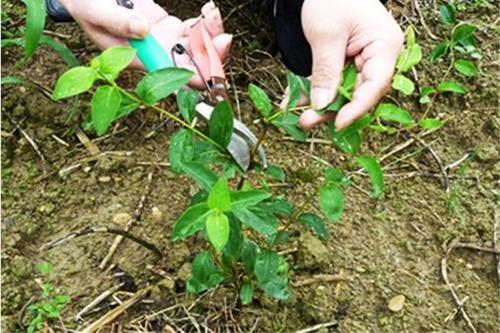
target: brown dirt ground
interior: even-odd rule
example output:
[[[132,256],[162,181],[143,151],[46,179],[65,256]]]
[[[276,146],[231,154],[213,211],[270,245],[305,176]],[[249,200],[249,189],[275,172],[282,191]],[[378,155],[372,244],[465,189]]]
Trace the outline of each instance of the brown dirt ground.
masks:
[[[418,144],[411,145],[383,162],[386,172],[386,192],[382,200],[376,201],[352,186],[346,192],[346,213],[339,224],[329,225],[330,239],[322,243],[298,226],[299,235],[283,249],[298,249],[287,256],[291,271],[291,282],[299,281],[318,273],[327,274],[347,273],[352,279],[341,283],[319,282],[292,289],[291,301],[284,303],[273,302],[259,292],[252,306],[240,307],[232,285],[225,285],[198,298],[184,293],[184,281],[189,272],[189,263],[204,244],[201,238],[193,238],[184,243],[172,244],[169,236],[174,222],[198,188],[190,179],[177,177],[166,167],[158,167],[142,217],[131,232],[156,244],[166,256],[160,259],[134,243],[124,240],[112,262],[138,287],[155,286],[152,295],[117,319],[114,331],[167,332],[166,325],[196,333],[196,322],[215,331],[289,332],[327,322],[335,323],[321,332],[470,332],[461,314],[445,322],[457,307],[441,275],[440,263],[451,241],[459,241],[491,248],[496,214],[498,224],[500,117],[498,99],[498,5],[491,1],[489,5],[469,6],[458,18],[479,23],[478,41],[483,58],[478,62],[481,75],[466,82],[471,92],[464,96],[439,96],[430,113],[447,119],[446,127],[424,138],[447,166],[474,149],[478,152],[460,177],[460,166],[449,171],[454,199],[443,189],[438,167],[429,152]],[[36,266],[43,259],[55,265],[50,280],[59,292],[69,294],[72,300],[62,315],[66,328],[84,327],[71,318],[98,295],[119,282],[113,274],[103,274],[98,267],[114,237],[106,234],[95,234],[74,240],[49,251],[40,252],[40,246],[71,231],[89,225],[108,224],[117,213],[133,214],[145,187],[149,167],[144,162],[166,162],[169,136],[177,126],[169,123],[157,128],[163,120],[149,112],[138,112],[116,126],[114,133],[96,142],[100,150],[109,154],[92,161],[85,160],[90,155],[65,123],[69,103],[54,103],[34,87],[9,86],[2,89],[2,115],[8,114],[37,142],[44,156],[48,176],[44,177],[42,161],[7,117],[2,120],[2,331],[14,331],[22,308],[32,295],[39,295]],[[283,89],[285,69],[273,55],[272,36],[257,15],[258,7],[249,2],[234,5],[229,1],[221,1],[228,31],[236,34],[232,58],[227,62],[232,86],[237,88],[243,119],[248,123],[257,117],[250,109],[245,91],[248,82],[260,83],[278,101]],[[465,307],[478,332],[500,332],[499,287],[495,258],[492,254],[456,248],[449,256],[447,266],[450,280],[461,298],[468,297]],[[326,163],[353,172],[357,166],[329,144],[300,144],[286,140],[283,134],[274,129],[265,144],[271,163],[284,167],[287,177],[285,184],[274,184],[275,194],[285,194],[298,205],[319,186]],[[20,75],[50,89],[67,66],[48,49],[43,46],[24,67],[14,67],[22,52],[16,48],[2,49],[2,75]],[[411,1],[393,1],[390,6],[403,26],[413,23],[427,55],[434,43],[418,19],[422,17],[435,35],[443,34],[432,2],[421,4],[420,15]],[[98,52],[75,25],[49,25],[48,29],[57,33],[83,63]],[[371,133],[366,136],[363,151],[381,156],[384,148],[390,149],[408,140],[408,132],[390,136]],[[425,61],[417,67],[418,85],[436,84],[446,70],[446,64],[430,65]],[[193,14],[201,2],[176,1],[168,7],[177,15]],[[405,97],[392,93],[391,97],[419,118],[423,112],[413,97]],[[388,310],[388,300],[397,295],[405,295],[406,301],[403,310],[395,313]],[[147,265],[158,266],[176,279],[173,286],[148,269]],[[369,180],[362,175],[352,178],[359,188],[369,191]],[[130,87],[137,79],[137,73],[126,73],[121,82]],[[81,166],[63,178],[58,171],[81,162]],[[84,317],[85,323],[91,323],[108,310],[104,306],[100,312]],[[2,2],[4,9],[13,14],[21,5]],[[88,96],[80,102],[79,109],[83,114],[88,109]],[[326,137],[323,127],[313,133],[316,138]],[[52,135],[63,138],[69,146],[58,143]],[[449,212],[450,201],[456,203],[456,212]],[[53,322],[53,330],[62,331],[60,323]],[[148,139],[147,134],[156,129],[157,133]],[[145,316],[167,309],[154,317]],[[309,209],[319,211],[316,202]]]

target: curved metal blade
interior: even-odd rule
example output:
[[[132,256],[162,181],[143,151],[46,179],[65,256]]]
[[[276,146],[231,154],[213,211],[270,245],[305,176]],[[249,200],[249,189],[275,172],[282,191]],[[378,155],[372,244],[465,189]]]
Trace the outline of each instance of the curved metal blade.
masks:
[[[257,138],[249,128],[240,121],[235,119],[234,121],[233,134],[228,149],[230,153],[243,170],[247,171],[250,164],[250,155],[258,140]],[[210,118],[213,108],[214,107],[202,102],[197,104],[196,109],[197,115],[207,123]],[[261,161],[264,168],[268,166],[265,152],[262,146],[258,146],[257,153]],[[243,153],[245,149],[247,153]]]

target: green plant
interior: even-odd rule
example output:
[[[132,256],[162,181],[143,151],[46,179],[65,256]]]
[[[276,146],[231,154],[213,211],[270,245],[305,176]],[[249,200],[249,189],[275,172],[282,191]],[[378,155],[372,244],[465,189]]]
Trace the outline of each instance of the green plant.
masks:
[[[168,156],[172,171],[177,174],[184,174],[196,181],[200,189],[177,220],[172,231],[172,240],[180,241],[199,234],[210,244],[209,248],[197,254],[192,265],[192,274],[185,287],[190,293],[199,293],[216,286],[224,281],[233,283],[239,288],[241,304],[251,304],[256,287],[275,299],[284,300],[289,299],[288,278],[288,265],[285,258],[278,254],[277,247],[294,236],[290,229],[301,223],[322,239],[328,238],[327,221],[337,223],[343,214],[345,203],[344,191],[351,183],[350,178],[339,168],[327,168],[324,173],[324,180],[317,190],[307,195],[297,207],[283,196],[271,193],[268,181],[273,180],[283,181],[287,175],[277,166],[271,166],[265,171],[253,162],[251,174],[241,170],[228,153],[227,148],[233,132],[233,111],[230,103],[222,102],[216,105],[206,127],[196,127],[194,119],[198,93],[182,88],[194,74],[181,68],[167,68],[145,75],[131,92],[118,85],[116,79],[134,58],[135,50],[125,47],[115,47],[107,50],[92,60],[89,66],[76,66],[59,77],[52,97],[57,100],[91,92],[92,96],[88,124],[99,135],[106,133],[111,123],[140,108],[152,110],[175,121],[182,127],[171,136]],[[425,118],[417,123],[408,111],[393,103],[380,103],[372,115],[365,115],[344,129],[336,130],[333,124],[328,124],[328,135],[336,146],[363,169],[372,181],[372,197],[380,198],[384,191],[383,169],[375,156],[360,155],[363,131],[370,129],[376,132],[389,134],[418,128],[435,130],[444,124],[440,119]],[[274,127],[285,132],[297,141],[307,141],[307,135],[298,125],[299,117],[297,113],[304,108],[296,106],[302,94],[309,97],[311,84],[308,79],[288,73],[289,99],[285,108],[275,108],[270,98],[264,90],[251,83],[248,88],[248,95],[260,116],[258,122],[261,126],[257,146],[264,142],[269,131]],[[397,71],[392,84],[393,89],[407,95],[415,93],[415,83],[407,75],[422,60],[422,48],[416,43],[413,29],[409,27],[406,32],[406,45],[397,62]],[[351,99],[356,82],[357,73],[354,65],[349,63],[345,67],[338,97],[319,113],[336,112]],[[176,92],[177,114],[161,107],[159,102]],[[314,210],[316,197],[325,220]],[[252,153],[252,160],[256,151],[256,147]]]
[[[28,333],[30,333],[43,330],[44,323],[51,321],[49,320],[60,318],[61,312],[70,300],[70,297],[64,294],[54,294],[54,289],[53,285],[47,282],[43,282],[42,280],[37,280],[41,289],[40,301],[32,304],[28,306],[27,311],[28,315],[31,320],[27,330]],[[49,263],[43,262],[39,264],[38,271],[45,276],[52,272],[52,267]]]
[[[476,76],[478,72],[476,65],[469,59],[480,59],[481,56],[477,49],[477,44],[474,37],[476,27],[467,23],[458,22],[456,17],[457,13],[454,4],[446,3],[440,6],[440,16],[441,20],[447,27],[451,27],[449,34],[439,43],[432,49],[429,58],[431,64],[447,57],[450,59],[450,65],[443,79],[438,85],[436,89],[429,87],[422,89],[421,94],[420,103],[425,104],[430,103],[430,95],[437,92],[444,93],[448,92],[460,94],[466,94],[467,90],[464,85],[454,80],[448,80],[448,76],[453,68],[459,74],[467,78],[472,78]],[[468,59],[461,58],[457,59],[457,53]]]

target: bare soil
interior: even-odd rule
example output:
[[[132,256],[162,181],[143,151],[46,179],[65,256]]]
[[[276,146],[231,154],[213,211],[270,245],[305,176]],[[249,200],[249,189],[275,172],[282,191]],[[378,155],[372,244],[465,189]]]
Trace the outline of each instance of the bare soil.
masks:
[[[471,81],[451,74],[471,90],[465,96],[443,95],[436,99],[429,114],[447,119],[445,127],[411,144],[382,162],[386,175],[386,193],[378,202],[369,197],[370,183],[365,175],[354,175],[355,186],[346,190],[346,212],[339,224],[329,225],[330,240],[322,242],[300,226],[293,226],[298,234],[282,249],[288,252],[292,296],[288,302],[277,302],[258,292],[252,306],[241,306],[233,285],[226,284],[199,297],[186,294],[184,288],[193,257],[207,245],[200,237],[174,244],[170,239],[173,223],[198,189],[190,179],[176,176],[163,164],[154,169],[152,186],[141,217],[130,232],[156,245],[164,255],[161,259],[132,241],[124,240],[111,261],[116,267],[104,273],[99,267],[115,236],[98,233],[75,239],[46,252],[39,247],[80,227],[117,224],[116,216],[123,213],[132,215],[144,193],[152,163],[166,163],[169,138],[177,126],[143,109],[117,124],[110,135],[98,139],[88,133],[103,154],[94,159],[74,134],[74,129],[88,109],[88,97],[81,98],[76,115],[66,124],[71,102],[53,102],[41,91],[49,91],[67,65],[49,49],[42,46],[26,65],[17,65],[23,51],[16,47],[2,49],[2,75],[17,75],[33,81],[34,86],[2,86],[2,332],[19,332],[22,310],[32,296],[39,297],[36,266],[42,259],[55,265],[49,279],[59,292],[72,296],[62,318],[66,329],[82,328],[110,310],[113,301],[110,297],[80,323],[72,317],[104,291],[122,281],[128,282],[117,297],[123,301],[138,289],[153,286],[152,294],[117,318],[105,331],[146,332],[199,331],[206,327],[214,331],[290,332],[328,322],[319,332],[468,332],[472,330],[460,312],[450,317],[459,308],[442,276],[442,261],[450,247],[459,242],[492,249],[495,223],[499,227],[499,148],[500,120],[498,90],[499,49],[498,4],[492,1],[479,5],[469,4],[458,19],[477,23],[479,30],[477,37],[483,58],[477,62],[481,74]],[[220,1],[228,31],[235,34],[233,53],[227,64],[232,95],[238,97],[238,113],[248,125],[259,116],[249,106],[246,86],[250,81],[262,85],[278,103],[283,91],[286,70],[277,58],[271,30],[266,28],[257,3]],[[477,332],[499,332],[500,316],[497,259],[493,253],[456,247],[448,256],[446,267],[450,283],[457,292]],[[286,182],[271,182],[272,189],[299,205],[321,184],[323,168],[328,165],[352,172],[358,167],[325,140],[314,144],[293,142],[274,129],[264,143],[271,163],[281,166],[286,172]],[[435,43],[422,21],[440,38],[445,32],[432,2],[421,3],[418,11],[413,1],[391,1],[390,7],[404,28],[411,23],[417,31],[417,37],[427,56]],[[47,26],[85,63],[98,52],[75,24],[51,24]],[[387,135],[367,133],[362,150],[380,157],[411,139],[417,131]],[[448,61],[431,65],[424,60],[415,73],[419,85],[436,85],[447,70]],[[388,98],[409,110],[417,120],[425,112],[415,98],[392,93]],[[432,148],[446,167],[468,154],[473,157],[448,170],[450,191],[444,189],[440,170],[428,147]],[[180,16],[194,15],[201,1],[175,1],[167,7]],[[318,279],[298,287],[292,287],[318,274],[346,274],[349,278],[339,283]],[[387,305],[397,294],[406,296],[402,311],[392,312]],[[132,88],[139,73],[126,72],[120,82]],[[15,17],[22,5],[2,2],[5,11]],[[14,122],[37,144],[45,162],[38,155]],[[316,138],[327,138],[324,126],[310,133]],[[62,324],[55,320],[51,329],[62,333]],[[150,266],[163,270],[167,277],[151,271]],[[318,203],[312,202],[308,209],[319,212]]]

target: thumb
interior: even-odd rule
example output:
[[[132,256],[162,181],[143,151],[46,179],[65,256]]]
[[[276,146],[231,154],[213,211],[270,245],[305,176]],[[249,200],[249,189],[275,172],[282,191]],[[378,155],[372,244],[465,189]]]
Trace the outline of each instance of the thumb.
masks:
[[[107,31],[117,37],[131,39],[129,38],[143,39],[150,31],[150,24],[146,17],[141,13],[136,10],[125,8],[114,4],[114,2],[100,1],[92,1],[93,5],[88,7],[89,9],[88,18],[91,23]]]
[[[313,62],[312,67],[312,78],[311,103],[314,110],[322,109],[332,102],[336,96],[337,92],[337,88],[340,82],[345,61],[347,38],[333,33],[328,34],[325,33],[308,39],[311,46]]]

